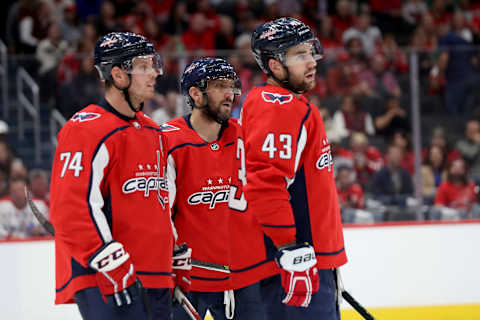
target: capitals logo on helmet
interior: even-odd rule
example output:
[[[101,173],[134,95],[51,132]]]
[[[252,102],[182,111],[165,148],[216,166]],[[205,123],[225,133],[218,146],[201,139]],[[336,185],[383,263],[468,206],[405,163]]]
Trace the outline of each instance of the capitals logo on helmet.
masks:
[[[118,66],[127,71],[132,68],[133,60],[134,58],[142,56],[152,56],[154,61],[154,66],[161,75],[163,72],[161,58],[159,54],[155,52],[153,43],[148,40],[144,37],[140,35],[128,32],[112,32],[102,37],[97,41],[94,53],[94,62],[102,80],[112,80],[111,71],[114,66]]]
[[[195,106],[193,100],[189,94],[189,89],[192,87],[197,87],[205,94],[208,85],[208,81],[218,79],[230,79],[234,81],[234,95],[241,95],[241,85],[240,80],[231,64],[224,59],[220,58],[212,58],[208,57],[195,60],[192,61],[186,66],[181,79],[181,88],[182,92],[186,98],[187,104],[191,107]]]
[[[319,41],[314,35],[311,29],[301,21],[297,19],[289,17],[284,17],[263,24],[256,28],[252,34],[251,45],[252,52],[257,63],[266,74],[271,74],[268,64],[269,59],[275,59],[279,61],[285,66],[285,57],[286,51],[290,48],[305,42],[311,42],[312,46],[312,53],[316,61],[323,57],[323,50]]]

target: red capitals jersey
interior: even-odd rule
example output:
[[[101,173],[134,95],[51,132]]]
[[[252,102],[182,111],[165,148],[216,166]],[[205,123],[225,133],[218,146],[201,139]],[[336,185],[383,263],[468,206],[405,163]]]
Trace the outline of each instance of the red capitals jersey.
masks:
[[[475,189],[475,184],[470,181],[463,185],[456,185],[447,180],[442,182],[439,186],[437,192],[434,203],[436,205],[441,205],[452,208],[465,210],[470,211],[472,207],[477,201],[477,193]]]
[[[347,262],[336,186],[333,174],[333,164],[329,142],[326,136],[323,121],[317,107],[313,105],[304,97],[296,98],[290,91],[277,86],[265,85],[253,89],[246,98],[242,112],[241,121],[245,147],[246,163],[246,185],[244,189],[248,206],[262,226],[264,233],[270,237],[276,246],[293,242],[301,243],[308,242],[314,246],[318,262],[317,266],[322,269],[339,267]]]
[[[177,243],[186,242],[192,249],[192,259],[220,265],[229,265],[230,253],[228,239],[228,226],[229,216],[228,201],[230,184],[234,171],[235,143],[237,132],[237,124],[233,119],[229,120],[228,124],[222,127],[218,139],[209,143],[205,142],[192,127],[190,121],[190,116],[169,121],[161,127],[164,136],[168,156],[167,169],[172,216],[178,235]],[[218,292],[230,289],[230,277],[228,273],[204,269],[194,266],[191,272],[191,290],[206,292]]]
[[[172,260],[173,236],[168,204],[168,194],[166,178],[163,174],[167,162],[162,152],[160,128],[141,112],[137,112],[136,119],[131,119],[120,114],[105,100],[99,105],[90,105],[74,115],[65,125],[58,134],[58,145],[53,163],[50,191],[51,197],[51,219],[55,228],[56,260],[56,304],[72,303],[74,293],[85,288],[96,286],[95,271],[88,266],[88,260],[99,248],[112,241],[117,241],[123,244],[130,256],[138,276],[145,288],[165,288],[174,287],[171,272]]]

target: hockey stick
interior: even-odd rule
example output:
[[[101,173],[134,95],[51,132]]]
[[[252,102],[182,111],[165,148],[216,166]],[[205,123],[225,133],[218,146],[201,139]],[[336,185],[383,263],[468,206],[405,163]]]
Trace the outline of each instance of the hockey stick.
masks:
[[[27,201],[34,215],[38,221],[47,232],[53,236],[54,236],[55,231],[53,226],[52,225],[45,217],[36,206],[33,201],[30,194],[26,186],[25,188],[25,193]]]
[[[42,226],[46,229],[45,230],[53,236],[55,233],[54,227],[52,225],[39,210],[33,202],[31,198],[30,193],[26,187],[25,190],[27,201],[33,213]],[[375,318],[343,288],[343,283],[340,289],[342,296],[365,320],[375,320]],[[230,273],[229,266],[195,260],[192,259],[192,266],[205,269],[226,273]],[[183,295],[180,290],[175,290],[175,292],[180,291],[183,297],[179,301],[182,305],[187,313],[189,313],[186,306],[181,301],[186,301],[189,303],[188,299]],[[197,318],[191,318],[194,320]]]
[[[25,193],[27,201],[34,215],[42,226],[47,232],[53,236],[55,235],[55,230],[52,224],[48,221],[35,204],[32,199],[29,191],[27,187],[25,187]],[[193,320],[203,320],[185,295],[181,291],[177,286],[174,290],[174,296],[176,300],[180,303],[185,311],[189,316]],[[221,270],[224,270],[229,267],[225,266],[218,265],[207,263],[203,264],[210,265],[219,266]],[[220,272],[226,272],[222,271]]]
[[[343,285],[343,281],[340,274],[340,270],[338,267],[335,271],[337,283],[338,290],[340,291],[342,296],[353,308],[356,311],[366,320],[376,320],[363,306],[350,295],[350,293],[345,290]]]
[[[174,296],[177,301],[181,304],[184,310],[189,316],[192,320],[202,320],[201,316],[200,316],[196,310],[187,298],[180,289],[181,288],[177,287],[174,290]]]

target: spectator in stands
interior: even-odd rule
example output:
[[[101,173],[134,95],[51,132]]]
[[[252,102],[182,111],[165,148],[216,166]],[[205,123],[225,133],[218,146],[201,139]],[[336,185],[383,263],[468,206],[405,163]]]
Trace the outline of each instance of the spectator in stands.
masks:
[[[372,192],[375,198],[385,205],[393,205],[403,207],[407,206],[407,198],[411,197],[413,193],[413,183],[410,175],[401,165],[403,154],[401,147],[390,145],[387,150],[386,157],[385,156],[386,163],[383,168],[378,171],[373,177],[372,188]]]
[[[70,83],[67,83],[60,88],[59,100],[57,104],[57,108],[67,120],[76,112],[77,112],[79,107],[82,106],[98,102],[102,94],[98,81],[99,83],[98,75],[93,64],[93,60],[91,56],[82,56],[80,62],[80,71],[75,75]]]
[[[442,182],[439,187],[435,198],[434,207],[430,210],[431,219],[437,220],[440,219],[442,220],[447,219],[455,220],[475,217],[476,218],[480,217],[479,212],[478,205],[475,205],[478,197],[476,188],[474,183],[468,179],[467,166],[465,162],[461,157],[451,162],[448,169],[448,175],[447,180]]]
[[[35,218],[30,208],[27,204],[25,193],[25,188],[26,184],[24,179],[18,178],[10,179],[9,186],[9,196],[0,199],[0,237],[7,238],[23,238],[48,235],[47,233]],[[46,204],[42,200],[32,199],[42,214],[48,217],[48,209]]]
[[[111,32],[119,31],[122,28],[117,21],[116,16],[116,11],[115,6],[112,1],[108,0],[104,0],[102,4],[100,9],[100,13],[98,17],[97,24],[97,28],[99,35],[105,35]]]
[[[157,110],[153,111],[152,115],[152,119],[160,125],[161,125],[170,120],[183,115],[183,98],[179,95],[177,91],[170,91],[166,93],[164,101]]]
[[[371,91],[381,98],[388,96],[393,96],[399,98],[401,97],[401,89],[399,85],[398,81],[396,77],[392,72],[387,69],[386,61],[385,57],[381,54],[374,54],[370,59],[370,68],[364,70],[360,73],[359,77],[360,81],[367,83]]]
[[[49,27],[53,20],[50,4],[45,0],[35,0],[31,1],[22,1],[19,10],[18,24],[19,32],[19,53],[34,54],[38,43],[43,39],[47,37]]]
[[[318,37],[325,51],[326,56],[326,60],[336,58],[338,54],[340,49],[342,48],[342,44],[340,40],[336,36],[334,27],[331,16],[325,15],[321,19],[320,29],[318,33]]]
[[[372,176],[382,168],[383,164],[383,157],[379,150],[370,144],[366,135],[358,132],[352,134],[350,140],[350,149],[352,154],[353,164],[357,178],[357,180],[363,188],[369,187],[371,182]]]
[[[360,81],[359,74],[363,68],[362,64],[351,57],[349,53],[341,53],[338,57],[338,63],[327,70],[327,79],[326,79],[328,95],[340,97],[344,95],[353,95],[356,97],[372,96],[374,93],[366,83]],[[360,40],[356,39],[360,46],[361,44]],[[355,41],[354,39],[349,42]]]
[[[0,141],[0,171],[5,173],[8,179],[9,175],[10,177],[11,164],[14,158],[13,154],[11,149],[6,141]]]
[[[75,46],[81,38],[81,31],[75,3],[72,2],[64,7],[64,12],[63,19],[59,21],[62,38],[69,43],[70,46]]]
[[[461,155],[456,149],[451,147],[451,144],[448,136],[447,136],[445,128],[440,126],[436,126],[432,131],[432,135],[430,139],[430,147],[437,146],[444,150],[447,158],[447,163],[449,163],[455,159],[461,157]],[[425,158],[428,152],[424,151],[422,156]]]
[[[442,182],[446,180],[447,174],[447,158],[443,148],[436,146],[432,146],[428,149],[426,157],[423,162],[421,169],[422,185],[422,192],[424,203],[429,205],[433,204],[437,189]]]
[[[189,28],[181,37],[185,50],[190,52],[194,54],[200,54],[204,55],[211,51],[215,50],[215,30],[209,25],[209,21],[204,13],[196,13],[191,16]]]
[[[170,11],[169,17],[164,27],[165,32],[173,36],[179,36],[185,32],[188,28],[189,24],[189,15],[187,11],[187,6],[185,1],[174,1]]]
[[[231,17],[226,15],[221,15],[218,17],[219,21],[219,31],[215,38],[215,46],[217,50],[234,50],[235,41],[234,30],[234,25],[233,21]]]
[[[10,179],[21,179],[26,180],[28,176],[28,172],[27,168],[22,159],[17,157],[12,160],[10,170]]]
[[[466,25],[464,15],[462,11],[455,11],[452,21],[452,30],[446,35],[440,38],[439,45],[442,52],[439,57],[438,66],[440,73],[444,73],[446,80],[445,105],[448,112],[453,115],[460,114],[470,115],[473,109],[475,102],[475,94],[474,90],[478,77],[474,67],[474,61],[475,49],[472,42],[473,38],[472,33]]]
[[[51,93],[56,91],[56,76],[57,68],[68,48],[68,43],[64,39],[63,41],[59,26],[57,23],[52,23],[49,28],[47,37],[39,42],[36,51],[36,58],[39,63],[39,69],[38,71],[40,90],[42,101],[53,103],[53,99],[55,95]]]
[[[397,146],[402,149],[403,158],[402,156],[401,166],[412,175],[414,174],[415,164],[414,155],[411,144],[411,135],[404,131],[396,131],[391,138],[390,144]]]
[[[358,16],[355,25],[351,27],[344,32],[342,36],[342,42],[346,43],[353,38],[358,38],[362,41],[365,52],[367,56],[371,56],[375,52],[377,45],[381,42],[382,38],[382,34],[379,28],[371,25],[371,16],[367,13],[363,13]]]
[[[355,16],[353,13],[353,5],[351,1],[347,0],[341,0],[336,3],[336,13],[332,17],[333,24],[337,33],[336,35],[338,39],[341,39],[343,32],[353,26],[355,22]]]
[[[402,15],[404,20],[410,24],[415,26],[419,24],[424,13],[428,12],[428,8],[426,3],[422,0],[408,0],[403,4],[402,9]]]
[[[373,214],[361,209],[364,209],[364,196],[362,187],[355,181],[355,174],[353,168],[346,166],[341,166],[337,168],[336,177],[336,182],[342,218],[343,223],[374,223]]]
[[[407,113],[400,105],[399,99],[395,96],[391,96],[386,99],[384,112],[378,116],[374,119],[375,125],[376,133],[382,136],[388,140],[393,136],[395,132],[403,131],[404,132],[410,132],[410,122]]]
[[[480,121],[476,119],[472,119],[467,121],[465,129],[465,136],[460,140],[456,143],[456,148],[460,153],[465,160],[467,164],[470,169],[470,173],[472,177],[476,180],[480,180]]]
[[[7,142],[8,135],[9,131],[9,127],[7,123],[3,120],[0,120],[0,142]]]
[[[337,130],[335,130],[334,124],[330,116],[329,109],[324,106],[320,104],[319,103],[318,107],[323,120],[326,133],[327,137],[328,138],[330,143],[338,143],[341,141],[341,137],[338,136],[338,134]],[[316,105],[313,101],[311,102]]]
[[[32,169],[28,174],[28,182],[29,190],[31,191],[32,197],[42,200],[49,206],[49,179],[47,171],[42,169]]]
[[[350,95],[343,96],[343,101],[341,109],[335,112],[333,116],[333,127],[336,131],[336,135],[342,139],[348,138],[353,132],[360,132],[369,135],[375,135],[375,130],[372,118],[370,114],[358,108],[354,97]]]
[[[383,56],[385,60],[385,69],[392,72],[395,76],[396,75],[408,72],[408,64],[406,56],[403,50],[399,48],[394,35],[390,33],[385,35],[383,40],[377,48],[377,52]]]

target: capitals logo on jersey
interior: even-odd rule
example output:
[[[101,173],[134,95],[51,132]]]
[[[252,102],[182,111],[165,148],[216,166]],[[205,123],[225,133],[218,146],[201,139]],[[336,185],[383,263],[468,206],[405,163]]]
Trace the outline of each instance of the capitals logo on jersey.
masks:
[[[321,170],[325,168],[328,168],[329,173],[333,164],[333,158],[331,154],[331,150],[330,145],[327,139],[323,139],[323,143],[324,147],[322,148],[322,152],[319,158],[316,163],[316,165],[317,169]]]
[[[161,131],[164,132],[168,132],[173,131],[180,130],[179,128],[169,124],[165,123],[160,126]]]
[[[100,114],[96,113],[84,112],[78,112],[72,116],[71,120],[75,122],[76,121],[77,121],[81,122],[94,120],[100,117]]]
[[[211,177],[206,180],[207,186],[202,187],[202,191],[191,194],[188,198],[188,204],[192,205],[207,204],[209,209],[214,209],[217,203],[228,203],[229,198],[231,177],[226,178],[218,177]]]
[[[165,203],[168,203],[168,198],[160,196],[160,190],[168,191],[168,186],[165,171],[162,177],[159,174],[158,167],[155,163],[154,167],[148,164],[146,165],[139,165],[137,169],[146,171],[136,172],[135,177],[129,179],[124,182],[122,186],[122,190],[124,194],[130,194],[138,191],[139,192],[143,193],[144,197],[148,197],[151,192],[158,192],[158,199],[162,206],[165,207]]]
[[[291,102],[293,98],[293,95],[291,94],[284,95],[276,93],[272,93],[264,91],[262,91],[262,97],[264,101],[271,103],[277,103],[282,104]]]

